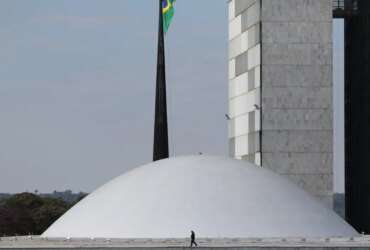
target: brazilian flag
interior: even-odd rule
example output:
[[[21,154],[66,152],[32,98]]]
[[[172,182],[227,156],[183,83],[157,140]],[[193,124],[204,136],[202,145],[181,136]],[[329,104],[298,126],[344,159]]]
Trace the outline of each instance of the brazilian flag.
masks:
[[[168,33],[167,32],[170,26],[172,19],[174,15],[174,2],[177,0],[162,0],[162,5],[163,21],[163,25],[164,33]]]

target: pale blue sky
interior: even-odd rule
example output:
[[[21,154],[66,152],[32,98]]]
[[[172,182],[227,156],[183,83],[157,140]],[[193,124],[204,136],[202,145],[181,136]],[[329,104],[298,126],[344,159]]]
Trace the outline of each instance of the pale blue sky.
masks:
[[[344,192],[344,120],[344,53],[344,23],[343,19],[334,19],[333,36],[333,63],[334,67],[333,72],[333,80],[334,98],[333,102],[334,108],[334,166],[334,189],[338,192]]]
[[[157,1],[118,0],[101,1],[97,0],[61,1],[37,0],[28,1],[16,0],[2,0],[0,11],[0,111],[1,116],[0,131],[0,192],[15,192],[38,189],[43,192],[66,189],[90,191],[115,176],[151,160],[153,131],[155,71],[157,38]],[[192,154],[200,152],[227,155],[227,127],[224,115],[227,111],[227,11],[225,1],[203,0],[177,1],[176,17],[167,38],[167,56],[168,87],[171,152],[177,154]]]
[[[60,1],[38,0],[27,1],[19,0],[2,0],[0,11],[0,115],[0,192],[17,192],[37,189],[43,192],[68,189],[90,191],[112,178],[134,167],[151,161],[153,131],[157,17],[157,1],[119,0],[66,0]],[[167,70],[171,155],[194,154],[199,153],[227,155],[227,126],[224,115],[227,111],[227,10],[225,1],[205,0],[176,1],[176,17],[166,39],[167,47]]]

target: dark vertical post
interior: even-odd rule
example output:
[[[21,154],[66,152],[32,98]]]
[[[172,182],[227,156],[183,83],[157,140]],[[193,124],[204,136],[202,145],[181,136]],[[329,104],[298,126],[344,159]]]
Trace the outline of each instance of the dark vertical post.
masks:
[[[370,163],[369,159],[370,151],[370,0],[358,0],[354,14],[345,18],[345,119],[345,179],[346,213],[346,219],[357,231],[369,234],[370,230]]]
[[[163,23],[162,4],[162,0],[159,0],[159,20],[158,43],[157,68],[156,85],[155,113],[154,136],[153,161],[164,159],[169,157],[168,134],[167,112],[166,89],[165,61],[165,53],[164,38]]]

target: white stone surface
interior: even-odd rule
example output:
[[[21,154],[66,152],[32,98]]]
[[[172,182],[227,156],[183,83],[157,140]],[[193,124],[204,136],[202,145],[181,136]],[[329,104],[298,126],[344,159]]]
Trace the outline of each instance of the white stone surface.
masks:
[[[236,137],[238,137],[242,135],[248,134],[249,130],[249,119],[248,114],[248,113],[235,118],[235,129],[233,135]]]
[[[242,115],[252,111],[253,111],[257,110],[255,105],[260,105],[260,89],[255,89],[243,95],[241,95],[231,99],[229,103],[229,113],[230,117],[234,118],[234,117]]]
[[[217,157],[195,156],[168,159],[152,163],[135,169],[111,181],[92,193],[65,214],[44,233],[42,237],[68,237],[75,238],[84,237],[107,238],[181,238],[188,237],[190,230],[194,230],[198,237],[239,237],[243,238],[254,237],[304,237],[357,236],[357,232],[332,211],[319,204],[316,200],[288,180],[266,169],[261,168],[246,162]]]
[[[248,91],[248,73],[243,73],[245,74],[242,74],[230,81],[229,88],[229,97],[230,99],[247,93]]]
[[[228,11],[229,21],[231,21],[235,16],[235,2],[236,1],[232,0],[230,2],[229,0],[228,7]]]
[[[259,65],[260,65],[261,59],[261,48],[259,44],[249,50],[248,55],[248,70],[249,70]]]
[[[248,31],[244,32],[243,33],[232,40],[230,41],[229,46],[229,59],[235,58],[248,50]]]
[[[241,34],[242,31],[241,16],[239,16],[237,17],[231,21],[229,32],[229,40],[231,40],[233,39],[240,34]]]
[[[248,139],[249,138],[247,134],[241,136],[235,137],[235,156],[237,157],[241,157],[245,155],[248,155],[249,150],[249,146]]]
[[[256,149],[254,141],[259,141],[255,134],[261,128],[260,123],[260,112],[258,107],[261,107],[261,67],[260,24],[261,0],[236,0],[228,2],[230,7],[235,9],[230,13],[236,17],[229,20],[229,25],[230,37],[235,37],[229,41],[229,60],[234,60],[232,64],[229,64],[229,68],[230,75],[236,78],[229,77],[229,114],[232,119],[229,122],[229,134],[230,156],[240,159],[244,159],[256,163],[261,163],[260,154],[256,154]],[[249,113],[253,113],[255,124],[250,126],[253,121],[246,123],[246,117]]]

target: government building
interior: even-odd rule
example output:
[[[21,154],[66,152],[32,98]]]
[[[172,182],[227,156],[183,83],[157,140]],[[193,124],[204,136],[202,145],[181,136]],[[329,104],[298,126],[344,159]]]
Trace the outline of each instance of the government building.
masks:
[[[287,249],[370,249],[370,227],[369,212],[370,176],[366,150],[370,147],[370,86],[370,33],[370,0],[228,0],[227,5],[229,13],[229,78],[228,82],[229,90],[229,158],[202,155],[178,157],[153,162],[135,169],[115,178],[90,194],[61,217],[40,236],[31,236],[0,238],[0,249],[131,249],[181,250],[189,247],[190,230],[195,230],[199,247],[210,250]],[[332,34],[333,18],[345,18],[346,31],[346,221],[333,211],[333,47]]]

